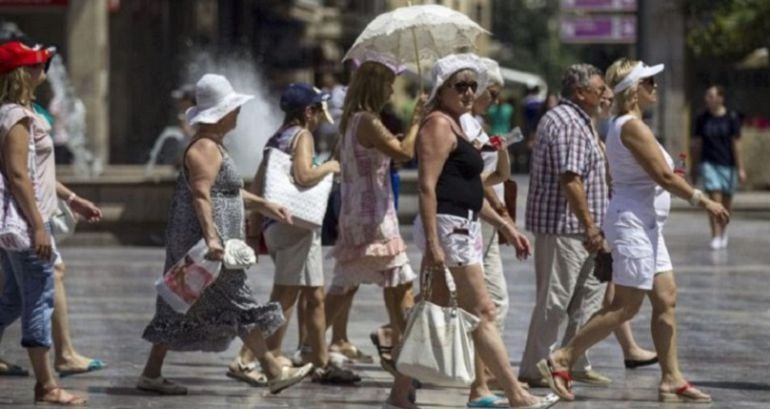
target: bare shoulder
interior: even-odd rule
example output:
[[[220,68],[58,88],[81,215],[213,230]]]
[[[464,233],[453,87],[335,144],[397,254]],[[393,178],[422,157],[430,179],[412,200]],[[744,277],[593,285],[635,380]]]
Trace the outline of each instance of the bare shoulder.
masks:
[[[379,116],[374,113],[365,111],[359,113],[360,117],[359,122],[359,128],[365,131],[369,131],[382,125],[381,120]]]
[[[642,135],[651,132],[648,126],[640,119],[634,117],[624,123],[621,129],[623,135],[630,135],[628,136],[637,135]]]
[[[454,133],[450,119],[442,115],[435,115],[426,119],[422,125],[421,134],[429,136],[433,138],[449,137],[454,135]]]
[[[198,166],[210,164],[213,165],[217,165],[222,159],[220,149],[217,143],[210,139],[206,138],[202,138],[192,142],[185,159],[186,164],[189,166]]]

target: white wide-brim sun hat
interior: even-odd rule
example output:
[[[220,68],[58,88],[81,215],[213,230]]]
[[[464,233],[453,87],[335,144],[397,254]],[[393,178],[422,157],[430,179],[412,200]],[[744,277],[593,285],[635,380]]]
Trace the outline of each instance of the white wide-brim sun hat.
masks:
[[[438,91],[445,82],[457,72],[465,70],[470,70],[476,73],[477,77],[476,81],[478,85],[476,92],[476,96],[480,95],[486,87],[487,81],[486,71],[479,57],[471,53],[466,53],[462,54],[453,54],[439,59],[435,64],[432,70],[432,78],[433,86],[427,102],[433,101]]]
[[[202,123],[207,124],[215,124],[226,115],[244,104],[254,98],[254,95],[236,93],[231,84],[224,76],[215,74],[204,74],[196,84],[195,89],[195,95],[197,104],[186,111],[186,117],[189,124],[194,125]]]

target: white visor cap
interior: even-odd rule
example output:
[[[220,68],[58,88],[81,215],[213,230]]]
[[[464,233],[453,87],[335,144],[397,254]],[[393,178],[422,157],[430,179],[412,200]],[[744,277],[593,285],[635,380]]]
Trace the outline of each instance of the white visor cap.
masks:
[[[648,66],[642,62],[639,62],[627,76],[613,88],[613,92],[617,94],[624,91],[634,85],[641,79],[651,77],[663,71],[664,69],[664,64],[659,64],[652,66]]]

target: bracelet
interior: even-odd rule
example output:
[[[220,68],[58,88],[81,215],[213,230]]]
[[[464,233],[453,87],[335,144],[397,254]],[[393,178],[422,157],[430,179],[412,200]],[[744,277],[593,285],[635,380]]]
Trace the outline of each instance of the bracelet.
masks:
[[[695,207],[699,205],[704,195],[702,191],[698,189],[694,189],[693,194],[688,200],[691,206]]]
[[[77,196],[73,191],[65,200],[65,202],[69,205]]]

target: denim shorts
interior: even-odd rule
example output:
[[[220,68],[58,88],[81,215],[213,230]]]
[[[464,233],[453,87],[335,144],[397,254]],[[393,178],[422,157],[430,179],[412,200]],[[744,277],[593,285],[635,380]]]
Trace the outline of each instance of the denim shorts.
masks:
[[[54,265],[55,255],[48,261],[41,260],[33,249],[21,251],[10,251],[0,248],[0,266],[4,280],[3,292],[0,298],[0,337],[4,329],[21,317],[22,340],[21,345],[26,348],[37,347],[50,348],[52,343],[51,334],[51,322],[54,300]]]
[[[735,192],[738,182],[737,171],[735,167],[715,164],[710,162],[703,162],[701,166],[701,172],[703,179],[704,190],[708,192],[720,192],[726,195],[732,196]]]

